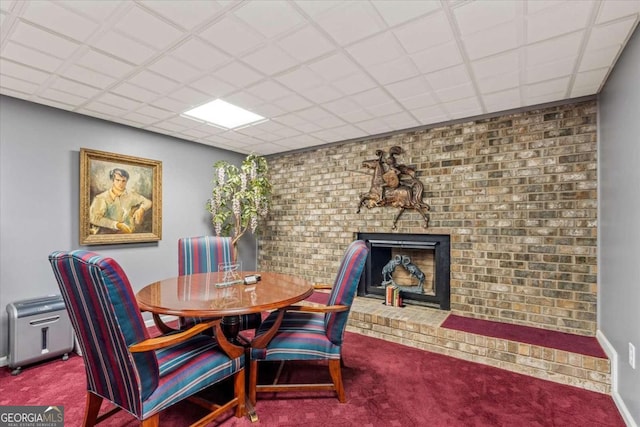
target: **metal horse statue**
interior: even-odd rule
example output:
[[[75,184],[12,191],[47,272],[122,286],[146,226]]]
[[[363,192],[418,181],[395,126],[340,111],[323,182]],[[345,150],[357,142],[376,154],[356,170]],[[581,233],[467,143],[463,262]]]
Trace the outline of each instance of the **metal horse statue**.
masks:
[[[395,155],[400,154],[403,150],[398,146],[394,146],[389,149],[387,160],[383,159],[385,152],[381,150],[376,150],[377,159],[362,161],[362,167],[374,170],[370,191],[361,194],[357,213],[360,213],[361,207],[365,206],[369,209],[376,207],[389,206],[400,208],[393,222],[392,229],[396,229],[398,220],[406,209],[413,209],[419,212],[424,220],[424,228],[428,228],[428,217],[426,212],[431,208],[421,200],[424,188],[423,184],[415,178],[415,170],[411,167],[396,163]]]

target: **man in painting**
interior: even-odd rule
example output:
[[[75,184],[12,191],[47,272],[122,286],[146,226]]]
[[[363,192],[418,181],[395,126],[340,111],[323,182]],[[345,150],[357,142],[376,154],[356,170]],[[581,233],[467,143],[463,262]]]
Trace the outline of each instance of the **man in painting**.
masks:
[[[133,233],[138,225],[142,224],[145,212],[149,210],[152,206],[152,201],[134,191],[125,189],[129,178],[129,174],[126,170],[119,168],[114,168],[109,173],[109,177],[112,182],[112,187],[108,190],[96,195],[90,206],[89,216],[92,227],[91,234],[106,233]]]

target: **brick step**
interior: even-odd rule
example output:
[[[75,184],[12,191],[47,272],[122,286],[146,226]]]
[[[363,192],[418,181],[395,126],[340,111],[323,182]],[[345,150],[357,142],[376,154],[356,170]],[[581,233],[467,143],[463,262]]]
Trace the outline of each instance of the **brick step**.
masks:
[[[586,351],[549,347],[553,341],[523,342],[510,337],[491,336],[447,328],[442,325],[452,313],[446,311],[410,305],[402,308],[385,306],[380,300],[357,297],[352,307],[347,327],[348,331],[378,338],[454,357],[500,368],[530,376],[606,394],[611,394],[610,362],[600,354],[582,354]],[[454,326],[456,322],[446,322]],[[535,328],[539,335],[539,329]]]

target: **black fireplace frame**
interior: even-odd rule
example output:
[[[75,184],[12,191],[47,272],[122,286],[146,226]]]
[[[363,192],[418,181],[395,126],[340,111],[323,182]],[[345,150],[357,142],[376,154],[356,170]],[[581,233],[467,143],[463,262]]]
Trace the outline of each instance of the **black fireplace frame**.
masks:
[[[373,286],[374,280],[372,267],[374,264],[387,263],[389,256],[385,259],[373,260],[380,251],[373,251],[377,248],[390,248],[428,249],[434,251],[435,267],[435,295],[430,295],[411,293],[410,299],[405,298],[405,304],[430,306],[445,310],[450,310],[450,235],[432,234],[370,233],[357,233],[357,239],[365,241],[369,249],[369,255],[367,259],[364,272],[358,287],[358,296],[362,296],[384,300],[385,296],[385,290]]]

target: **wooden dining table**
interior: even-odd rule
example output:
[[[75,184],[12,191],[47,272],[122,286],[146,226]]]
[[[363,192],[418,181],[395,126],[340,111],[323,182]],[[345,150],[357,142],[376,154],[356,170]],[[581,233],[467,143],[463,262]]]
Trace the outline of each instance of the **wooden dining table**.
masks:
[[[152,312],[154,316],[169,315],[185,317],[222,318],[221,325],[225,335],[231,341],[237,343],[239,316],[243,314],[260,313],[283,308],[303,300],[311,295],[314,289],[313,285],[305,279],[291,275],[269,272],[235,272],[233,278],[224,272],[209,272],[173,277],[151,283],[137,292],[136,297],[140,310]],[[260,280],[253,284],[233,283],[259,274]],[[253,421],[257,421],[257,416],[251,404],[247,402],[248,417]]]

